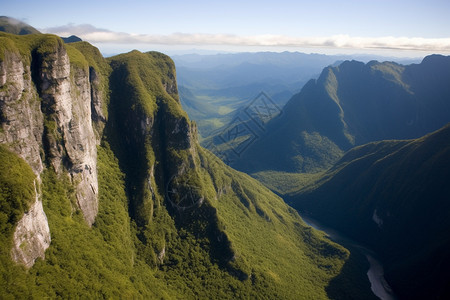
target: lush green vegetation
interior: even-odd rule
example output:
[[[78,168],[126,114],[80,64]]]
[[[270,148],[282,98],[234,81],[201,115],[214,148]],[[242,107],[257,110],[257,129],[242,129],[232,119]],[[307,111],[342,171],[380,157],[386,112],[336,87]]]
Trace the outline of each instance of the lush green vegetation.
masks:
[[[35,59],[40,63],[51,58],[51,54],[55,54],[58,49],[65,49],[65,46],[62,40],[57,36],[49,34],[33,34],[22,36],[0,32],[0,38],[3,40],[0,49],[7,49],[8,51],[20,54],[24,66],[30,66],[32,60]],[[78,52],[69,46],[69,54],[73,55],[74,65],[86,67],[86,63],[85,58]],[[0,52],[0,59],[4,60],[4,50]]]
[[[131,225],[127,212],[126,199],[122,174],[110,149],[106,145],[99,148],[99,161],[100,201],[99,214],[93,227],[89,228],[85,223],[80,211],[74,205],[74,191],[65,174],[59,177],[52,170],[46,170],[42,177],[42,186],[44,206],[48,219],[52,237],[51,247],[46,251],[46,260],[39,260],[27,273],[20,267],[13,264],[8,255],[3,254],[1,258],[7,270],[2,272],[3,277],[1,291],[3,297],[25,298],[30,297],[37,298],[48,297],[52,298],[61,297],[116,298],[128,298],[139,297],[146,298],[167,297],[171,295],[170,289],[154,277],[154,270],[136,258],[135,249]],[[1,248],[9,253],[10,247],[3,243]]]
[[[12,40],[11,40],[6,36],[1,36],[0,39],[0,59],[2,62],[5,58],[5,52],[14,53],[18,52]]]
[[[215,188],[222,191],[222,196],[213,202],[230,238],[237,252],[251,268],[251,280],[259,280],[271,287],[263,292],[270,298],[297,299],[306,298],[319,298],[328,297],[324,289],[318,287],[337,275],[342,267],[342,262],[348,258],[348,251],[323,238],[322,234],[305,225],[296,212],[285,205],[282,200],[247,175],[236,172],[222,164],[217,158],[210,156],[208,160],[204,161],[206,169],[210,172]],[[292,289],[293,285],[302,289]]]
[[[0,274],[6,276],[5,264],[4,259],[9,259],[9,255],[12,245],[12,237],[15,226],[22,216],[28,209],[30,204],[36,200],[34,180],[35,182],[35,176],[30,167],[26,162],[15,154],[9,151],[4,145],[0,145],[0,256],[2,257]]]
[[[99,75],[97,75],[100,81],[102,86],[106,89],[108,84],[108,79],[111,69],[105,58],[101,54],[97,48],[86,42],[77,42],[75,43],[70,43],[70,45],[66,45],[67,48],[74,48],[81,52],[85,60],[88,62],[89,66],[93,68]],[[71,62],[72,64],[72,57]]]
[[[198,150],[185,152],[183,141],[187,137],[173,135],[173,129],[185,125],[186,115],[179,111],[179,102],[168,94],[166,87],[171,78],[166,75],[170,69],[170,62],[161,63],[161,59],[154,53],[145,54],[136,51],[109,59],[113,69],[111,78],[112,86],[110,113],[110,121],[114,129],[107,127],[107,133],[123,167],[129,199],[130,216],[137,225],[137,243],[138,255],[150,265],[159,267],[162,276],[169,284],[189,297],[212,298],[240,298],[266,296],[270,298],[326,298],[325,284],[337,275],[348,255],[346,250],[324,239],[320,234],[307,228],[295,212],[287,208],[283,201],[249,177],[240,174],[230,169],[210,153],[193,144]],[[203,204],[185,209],[174,209],[162,195],[172,172],[186,163],[193,164],[193,170],[183,177],[197,187],[196,193],[204,198]],[[141,119],[149,118],[156,128],[150,140],[142,136]],[[148,186],[145,179],[152,169],[163,176],[150,183],[154,188],[154,195],[147,194]],[[131,144],[119,137],[126,134],[138,137]],[[142,101],[153,101],[157,106],[148,106]],[[162,260],[157,257],[164,250],[166,254]],[[149,77],[151,70],[161,76]],[[201,157],[192,156],[197,151]],[[298,289],[292,289],[292,286],[302,286]]]
[[[407,298],[425,298],[434,299],[447,298],[450,294],[447,272],[450,262],[448,255],[450,244],[449,236],[450,226],[448,215],[450,208],[450,189],[447,181],[450,176],[450,124],[442,129],[418,139],[403,141],[386,141],[372,143],[352,149],[332,168],[317,180],[289,199],[290,203],[297,209],[309,212],[322,221],[369,245],[381,256],[385,264],[385,274],[391,286],[399,296]]]
[[[65,45],[66,50],[70,60],[71,67],[74,67],[78,69],[84,70],[85,74],[88,74],[88,68],[89,64],[84,55],[76,48],[71,45]]]
[[[303,188],[319,178],[324,172],[312,173],[292,173],[272,171],[262,171],[251,175],[255,178],[260,182],[280,196],[286,196],[294,194]]]

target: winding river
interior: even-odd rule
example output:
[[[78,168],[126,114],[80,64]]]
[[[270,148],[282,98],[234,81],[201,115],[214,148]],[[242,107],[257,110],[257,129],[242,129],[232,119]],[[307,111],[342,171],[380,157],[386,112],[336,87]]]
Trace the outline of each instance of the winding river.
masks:
[[[383,266],[376,256],[374,252],[370,250],[358,243],[346,237],[340,233],[333,229],[322,224],[316,220],[310,217],[303,214],[300,214],[305,223],[310,226],[316,229],[320,230],[324,232],[334,241],[340,244],[345,244],[350,245],[356,248],[362,252],[366,257],[368,261],[370,266],[367,275],[369,280],[371,284],[371,289],[374,294],[379,298],[383,300],[397,300],[393,293],[389,285],[386,281],[384,277],[384,271]]]

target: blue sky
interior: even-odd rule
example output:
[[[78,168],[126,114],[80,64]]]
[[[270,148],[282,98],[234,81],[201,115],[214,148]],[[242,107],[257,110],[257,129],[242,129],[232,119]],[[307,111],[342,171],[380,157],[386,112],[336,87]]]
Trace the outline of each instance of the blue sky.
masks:
[[[385,0],[359,1],[288,1],[284,0],[272,1],[180,1],[176,0],[160,1],[122,1],[86,0],[74,1],[10,1],[0,0],[0,14],[10,16],[26,22],[44,32],[59,34],[75,34],[99,47],[104,52],[120,52],[132,49],[170,51],[197,48],[230,51],[290,51],[301,50],[308,52],[343,53],[350,52],[365,53],[382,52],[402,56],[436,53],[450,54],[450,0],[410,1],[389,1]]]

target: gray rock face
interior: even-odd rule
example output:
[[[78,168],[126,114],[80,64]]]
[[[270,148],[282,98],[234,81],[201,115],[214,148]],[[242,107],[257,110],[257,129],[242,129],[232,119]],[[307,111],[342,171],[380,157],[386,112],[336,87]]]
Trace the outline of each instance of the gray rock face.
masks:
[[[36,196],[36,201],[31,206],[29,210],[18,223],[15,231],[13,240],[14,244],[11,253],[13,260],[23,264],[28,268],[33,265],[37,258],[45,259],[45,250],[50,246],[51,238],[47,218],[43,209],[42,202],[39,198],[39,195],[35,186]]]
[[[87,69],[72,68],[64,45],[60,45],[57,49],[40,61],[41,65],[39,71],[40,85],[37,89],[41,91],[42,109],[48,121],[53,122],[54,126],[49,126],[48,130],[55,130],[48,135],[49,151],[48,156],[54,169],[59,173],[66,169],[69,173],[73,183],[76,187],[77,202],[84,215],[86,221],[90,226],[94,221],[98,211],[97,193],[98,191],[97,170],[96,162],[97,158],[96,146],[97,142],[92,125],[91,106],[91,92],[89,78],[89,73]]]
[[[67,169],[72,178],[72,182],[76,185],[76,194],[78,205],[82,211],[85,219],[89,225],[93,223],[98,212],[97,191],[98,193],[96,139],[92,125],[91,108],[91,94],[88,70],[78,69],[73,68],[71,73],[71,68],[69,58],[63,45],[61,45],[56,52],[47,56],[40,71],[41,87],[41,96],[43,100],[43,109],[50,120],[56,123],[56,132],[52,133],[54,138],[49,139],[50,149],[49,157],[53,166],[58,172]]]
[[[92,225],[98,212],[97,148],[103,127],[105,118],[102,112],[102,94],[95,87],[98,83],[97,74],[85,67],[71,65],[65,47],[61,42],[54,49],[43,54],[33,53],[30,57],[31,63],[15,51],[5,51],[4,59],[0,61],[0,141],[26,161],[38,177],[45,168],[44,160],[61,176],[68,173],[75,188],[77,204],[88,224]],[[30,268],[38,257],[44,258],[44,253],[50,242],[50,232],[41,201],[38,196],[36,201],[18,224],[14,236],[14,248],[11,253],[14,260]],[[98,126],[94,132],[93,119]]]
[[[74,183],[78,183],[77,188],[77,198],[78,204],[84,214],[85,219],[90,225],[93,223],[98,212],[98,188],[97,165],[97,146],[98,142],[94,133],[91,114],[91,93],[88,73],[80,72],[76,72],[75,77],[75,85],[73,89],[75,93],[72,92],[72,115],[70,119],[65,142],[68,155],[72,165],[69,170]]]
[[[103,112],[103,103],[105,102],[104,95],[99,90],[100,80],[98,75],[94,68],[90,67],[89,72],[89,78],[91,86],[91,102],[92,120],[97,124],[103,124],[106,122],[106,118]]]
[[[16,153],[28,163],[36,174],[40,174],[43,169],[43,165],[40,153],[42,147],[43,121],[43,116],[40,107],[40,101],[31,79],[31,71],[29,67],[25,67],[21,59],[17,54],[6,52],[4,61],[0,61],[0,119],[1,123],[0,136],[0,143],[8,144],[10,149]]]

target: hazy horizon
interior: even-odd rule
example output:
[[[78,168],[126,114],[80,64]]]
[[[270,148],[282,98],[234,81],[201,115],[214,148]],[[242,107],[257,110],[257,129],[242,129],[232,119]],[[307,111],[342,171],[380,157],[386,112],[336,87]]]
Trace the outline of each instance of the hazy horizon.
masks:
[[[268,1],[247,1],[243,3],[236,1],[231,1],[224,3],[169,1],[163,2],[129,1],[126,5],[117,1],[78,1],[76,6],[68,2],[59,2],[47,0],[37,2],[27,1],[2,3],[2,14],[21,20],[43,32],[57,34],[61,36],[76,35],[98,47],[105,54],[128,52],[134,49],[143,51],[156,50],[169,54],[180,53],[192,53],[193,48],[199,53],[204,51],[213,52],[258,52],[262,51],[281,52],[285,51],[326,54],[368,54],[386,56],[415,58],[434,53],[450,55],[449,19],[450,3],[438,0],[424,2],[416,1],[378,1],[374,2],[356,1],[322,1],[318,3],[282,1],[275,3]]]

